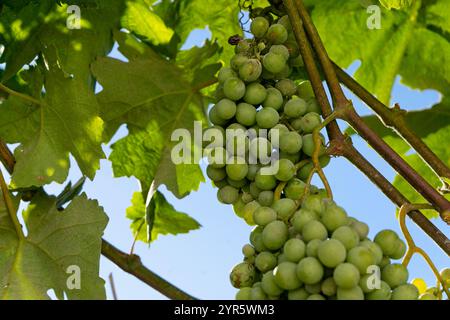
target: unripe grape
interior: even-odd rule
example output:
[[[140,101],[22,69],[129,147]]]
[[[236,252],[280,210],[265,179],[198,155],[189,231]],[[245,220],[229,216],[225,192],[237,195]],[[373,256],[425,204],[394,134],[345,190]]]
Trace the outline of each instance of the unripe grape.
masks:
[[[227,180],[226,178],[228,184],[233,187],[237,189],[240,189],[244,187],[248,182],[246,179],[240,180],[234,180],[228,177]],[[250,196],[251,198],[251,195],[247,195]],[[246,198],[247,200],[247,197]]]
[[[251,33],[257,38],[262,38],[267,32],[269,28],[269,21],[263,17],[259,16],[261,17],[256,17],[252,22],[250,28]]]
[[[228,120],[221,118],[217,112],[217,110],[216,106],[214,106],[210,109],[209,114],[209,118],[212,124],[213,123],[215,125],[221,126],[225,125],[228,121]]]
[[[249,147],[249,141],[245,134],[238,134],[236,135],[231,137],[227,137],[226,149],[230,157],[237,157],[240,159],[241,163],[245,163],[246,162],[242,160],[247,155]],[[228,160],[227,163],[231,162],[232,161]],[[229,131],[229,129],[226,130]]]
[[[250,41],[251,40],[243,39],[242,41],[241,39],[235,47],[235,53],[238,54],[248,54],[251,49],[252,45]]]
[[[311,295],[306,299],[309,300],[326,300],[325,297],[321,296],[323,295],[317,294],[313,294]]]
[[[290,160],[286,159],[279,159],[275,165],[275,167],[278,167],[278,170],[275,176],[279,181],[283,181],[286,182],[292,179],[295,175],[296,171],[295,166]]]
[[[366,299],[369,300],[390,300],[391,298],[391,289],[387,283],[383,281],[381,281],[379,289],[375,289],[371,292],[366,294]]]
[[[263,68],[262,75],[261,73],[261,78],[265,80],[273,80],[275,77],[275,75],[267,70],[266,68]],[[263,60],[263,64],[264,66],[264,62]]]
[[[277,263],[277,259],[274,254],[271,253],[267,251],[263,251],[256,256],[255,263],[256,268],[263,273],[264,273],[276,267]]]
[[[283,25],[279,24],[272,24],[269,28],[267,32],[266,37],[272,44],[281,44],[285,42],[286,41],[288,37],[288,33],[286,29]]]
[[[421,300],[438,300],[438,298],[432,294],[430,293],[426,293],[426,292],[422,294],[421,294],[418,299]]]
[[[227,151],[223,148],[221,147],[217,147],[213,149],[208,153],[208,161],[210,166],[214,168],[223,168],[228,157]]]
[[[302,208],[315,212],[320,215],[321,215],[325,208],[323,197],[320,195],[312,194],[314,195],[310,195],[305,199],[304,200],[302,204]]]
[[[308,98],[307,100],[306,98],[307,104],[307,113],[312,112],[316,113],[320,115],[322,114],[321,109],[318,103],[316,98]]]
[[[277,200],[273,203],[272,207],[277,213],[277,217],[280,221],[281,220],[287,221],[294,213],[296,209],[296,204],[293,200],[286,198],[282,199]]]
[[[274,193],[271,191],[262,191],[258,196],[258,201],[262,206],[266,206],[270,207],[273,203],[274,197]]]
[[[311,157],[313,156],[313,153],[315,149],[315,145],[314,141],[313,136],[312,134],[307,134],[303,136],[302,135],[303,143],[302,149],[305,154]],[[322,142],[321,143],[319,147],[320,151],[319,152],[319,156],[323,155],[325,153],[324,140],[322,136],[320,140]]]
[[[242,201],[246,204],[254,200],[252,195],[249,193],[245,191],[244,190],[241,196]],[[245,183],[247,186],[248,182],[245,178],[244,180],[241,181],[245,181]],[[245,186],[240,187],[243,189]]]
[[[239,77],[246,82],[252,82],[257,80],[260,76],[262,72],[262,67],[261,62],[257,59],[249,59],[239,67]]]
[[[283,262],[274,269],[273,273],[275,277],[275,281],[278,286],[286,290],[293,290],[299,288],[302,284],[300,280],[297,276],[296,268],[297,270],[297,264],[292,262]]]
[[[306,247],[305,243],[301,240],[296,238],[288,240],[285,244],[284,243],[283,252],[287,260],[297,263],[298,262],[303,258],[305,257],[306,251]]]
[[[210,165],[208,165],[206,171],[208,177],[213,181],[218,181],[222,180],[226,178],[226,173],[225,169],[221,168],[217,168],[213,167]]]
[[[237,101],[243,97],[244,97],[246,88],[244,82],[238,78],[233,77],[226,80],[223,88],[225,96],[231,100]]]
[[[384,256],[379,264],[379,267],[382,268],[390,264],[391,262],[389,258],[390,257]]]
[[[320,222],[316,220],[312,220],[312,221],[307,222],[302,229],[302,236],[305,241],[308,242],[314,239],[324,240],[328,237],[328,233],[327,230],[324,225]]]
[[[275,109],[271,108],[264,108],[258,112],[256,116],[256,120],[259,127],[265,129],[269,129],[273,128],[276,124],[278,124],[280,117],[278,113]]]
[[[300,118],[289,119],[291,120],[289,122],[291,126],[295,131],[302,132],[301,123],[301,118],[302,120],[301,116]]]
[[[286,61],[288,60],[290,55],[287,47],[283,45],[272,45],[269,51],[270,52],[277,54],[282,56],[285,60]]]
[[[226,172],[229,178],[230,178],[234,180],[241,180],[245,178],[248,172],[248,166],[243,159],[241,160],[237,158],[231,163],[226,164]]]
[[[299,288],[299,289],[289,291],[288,294],[288,300],[305,300],[307,299],[309,295],[307,291],[303,288]]]
[[[300,180],[305,181],[308,179],[311,173],[314,168],[314,164],[311,162],[310,162],[305,165],[302,166],[297,172],[297,176]]]
[[[233,204],[233,210],[236,215],[241,218],[244,218],[244,208],[246,204],[243,202],[241,197],[234,203]]]
[[[395,252],[397,248],[397,244],[398,236],[394,231],[390,230],[382,230],[375,236],[374,241],[376,243],[380,246],[383,251],[384,255],[389,256],[393,255]]]
[[[319,127],[322,121],[320,115],[314,112],[310,112],[306,114],[301,118],[301,128],[304,133],[312,133],[315,128]],[[306,101],[305,103],[305,112],[306,110]]]
[[[219,83],[214,92],[214,95],[213,95],[216,99],[216,101],[220,100],[226,97],[225,96],[223,89],[223,83]]]
[[[355,219],[355,220],[351,222],[350,227],[357,232],[360,238],[360,239],[364,239],[368,236],[369,230],[369,228],[367,224],[362,222]]]
[[[287,31],[292,30],[292,28],[288,15],[284,15],[278,19],[277,23],[283,25]]]
[[[411,284],[404,284],[395,288],[392,293],[391,300],[417,300],[419,295],[418,289],[413,285]]]
[[[313,295],[318,294],[320,294],[321,290],[321,283],[319,282],[320,283],[310,284],[305,284],[305,290],[309,293]]]
[[[359,282],[360,278],[360,274],[357,268],[353,264],[349,263],[343,263],[338,265],[334,271],[333,277],[338,287],[348,289],[355,287]]]
[[[329,297],[333,296],[336,294],[337,290],[337,286],[333,278],[334,277],[329,277],[322,282],[321,286],[321,290],[323,294]]]
[[[296,83],[289,79],[282,79],[278,81],[275,86],[282,94],[284,96],[290,97],[296,94],[297,94],[297,88]],[[281,68],[280,72],[282,70]]]
[[[394,252],[391,256],[392,259],[396,260],[400,259],[405,255],[406,251],[406,244],[400,239],[398,239],[396,243],[396,248]]]
[[[356,246],[358,247],[353,248],[348,252],[347,261],[357,267],[360,273],[362,274],[366,274],[367,272],[368,267],[374,265],[375,263],[375,258],[372,252],[369,248],[361,246]]]
[[[215,107],[219,116],[223,119],[229,120],[229,119],[233,118],[236,112],[236,104],[232,101],[228,99],[222,99],[217,103]]]
[[[239,193],[237,189],[230,186],[226,186],[218,190],[217,196],[219,201],[225,204],[232,204],[236,202],[239,198]]]
[[[279,158],[282,159],[286,159],[292,162],[293,163],[298,163],[300,159],[301,156],[300,153],[288,153],[281,151],[279,153]]]
[[[297,276],[300,280],[306,284],[314,284],[319,282],[322,278],[324,274],[324,270],[321,264],[316,258],[310,257],[306,257],[301,260],[298,264],[296,270]]]
[[[250,298],[250,300],[266,300],[267,298],[267,296],[263,290],[261,286],[254,286],[251,291]]]
[[[265,99],[262,104],[264,108],[272,108],[276,110],[280,110],[283,105],[283,101],[284,103],[283,97],[281,93],[278,89],[274,88],[269,88],[265,90],[267,94]]]
[[[230,64],[233,70],[238,71],[239,71],[240,67],[249,60],[249,58],[243,54],[237,54],[233,56],[230,61]]]
[[[245,258],[246,256],[247,258],[255,255],[255,249],[249,244],[245,244],[247,245],[244,245],[242,249],[242,252]]]
[[[252,83],[247,86],[246,91],[244,98],[245,102],[246,102],[253,105],[258,105],[262,103],[265,99],[267,95],[265,87],[259,83],[254,82],[256,83]]]
[[[254,211],[253,215],[253,219],[255,223],[259,225],[264,226],[277,219],[277,215],[276,211],[271,208],[267,207],[259,207],[258,209]]]
[[[256,174],[260,168],[261,167],[257,164],[249,164],[249,170],[246,178],[251,181],[253,181],[255,180]],[[257,196],[256,197],[252,194],[252,197],[253,195],[255,199]]]
[[[332,235],[332,239],[334,239],[338,240],[343,244],[347,251],[357,246],[359,242],[359,237],[355,230],[354,230],[348,226],[341,226],[334,231]]]
[[[284,79],[289,77],[292,73],[293,69],[286,63],[284,66],[283,70],[281,72],[274,74],[274,78],[277,79]]]
[[[240,289],[239,290],[236,294],[235,299],[237,300],[241,300],[245,301],[246,300],[250,300],[251,294],[251,290],[253,289],[249,287],[245,287]]]
[[[276,74],[283,71],[285,67],[286,63],[286,61],[283,56],[272,52],[268,52],[268,53],[264,55],[263,60],[262,60],[264,68],[268,71],[273,74]]]
[[[240,103],[237,105],[236,116],[236,120],[241,124],[245,126],[251,126],[255,124],[256,122],[256,110],[254,106],[250,104],[246,103]]]
[[[306,253],[308,257],[312,257],[317,258],[318,256],[318,248],[323,241],[319,239],[314,239],[310,241],[309,241],[306,248]]]
[[[325,267],[333,268],[345,261],[346,255],[346,250],[344,246],[340,241],[334,239],[330,239],[322,242],[318,247],[317,255],[319,259]]]
[[[299,86],[298,87],[298,95],[305,100],[309,98],[313,98],[315,97],[313,89],[310,81],[308,80],[304,80],[306,81],[301,82]]]
[[[409,275],[407,268],[401,264],[389,264],[391,265],[387,265],[382,269],[381,276],[382,280],[386,282],[390,287],[394,289],[397,287],[406,283],[408,279]]]
[[[261,287],[267,295],[273,296],[277,296],[282,294],[283,293],[283,289],[279,287],[276,281],[272,271],[267,271],[269,272],[264,273],[261,283]]]
[[[285,223],[278,221],[273,221],[264,227],[262,235],[262,239],[265,246],[270,250],[277,250],[281,248],[287,240],[288,236],[288,229]]]
[[[212,185],[213,183],[213,187],[214,186],[220,189],[221,188],[222,188],[228,185],[227,181],[226,180],[226,179],[218,181],[213,181]]]
[[[306,102],[302,99],[294,96],[294,97],[287,102],[284,107],[284,112],[287,117],[292,118],[297,118],[305,114],[306,110]]]
[[[441,278],[442,276],[443,281],[447,283],[447,285],[450,285],[450,268],[445,268],[440,271]]]
[[[284,192],[287,198],[289,198],[293,200],[297,200],[301,198],[305,192],[306,184],[302,181],[296,178],[294,178],[289,181],[284,190]]]
[[[277,185],[277,180],[274,176],[270,175],[262,174],[261,170],[259,170],[255,178],[255,185],[260,189],[266,191],[270,191],[274,189]]]
[[[237,77],[237,73],[231,68],[227,67],[223,67],[220,71],[218,75],[218,79],[219,83],[223,84],[224,82],[230,78],[235,77]]]
[[[326,208],[322,213],[321,221],[325,226],[328,230],[329,232],[333,232],[340,227],[346,225],[347,221],[347,214],[344,209],[340,207],[333,203],[333,204],[330,205],[326,207]]]
[[[265,138],[260,137],[253,139],[250,143],[249,147],[249,151],[250,159],[255,160],[260,160],[261,163],[267,163],[270,161],[270,157],[272,149],[271,143]]]
[[[293,218],[292,216],[291,222],[294,228],[297,232],[301,232],[303,229],[304,225],[308,222],[313,220],[317,220],[317,214],[304,208],[301,208],[301,209],[294,213]]]
[[[340,300],[364,300],[364,294],[362,290],[359,286],[354,286],[356,287],[346,289],[342,288],[337,288],[337,299]]]
[[[230,280],[233,287],[238,288],[248,287],[252,286],[255,280],[256,275],[254,266],[250,264],[243,262],[245,263],[240,263],[234,267],[233,268],[230,274]]]
[[[302,148],[303,142],[302,136],[299,134],[295,132],[289,132],[285,133],[282,133],[280,136],[279,146],[281,150],[282,151],[290,154],[294,154],[299,152]]]

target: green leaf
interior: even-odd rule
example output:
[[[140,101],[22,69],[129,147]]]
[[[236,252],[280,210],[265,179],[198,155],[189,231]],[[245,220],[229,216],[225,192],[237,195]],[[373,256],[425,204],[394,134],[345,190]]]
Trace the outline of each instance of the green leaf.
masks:
[[[24,220],[29,233],[23,241],[18,237],[7,215],[2,198],[0,202],[0,248],[0,299],[24,300],[37,299],[49,299],[48,290],[53,289],[58,297],[63,299],[63,292],[70,299],[105,299],[104,281],[99,277],[99,263],[101,247],[101,237],[108,220],[103,210],[96,201],[88,200],[84,194],[74,199],[65,211],[58,211],[56,207],[56,198],[39,193],[33,199],[28,208],[24,213]],[[67,285],[73,283],[70,277],[76,275],[73,270],[74,266],[79,268],[80,274],[80,290]]]
[[[127,209],[127,218],[133,221],[130,226],[137,240],[149,243],[157,239],[158,235],[177,234],[187,233],[193,230],[199,229],[201,226],[197,221],[185,214],[174,209],[172,205],[168,203],[163,194],[157,191],[153,196],[148,208],[146,208],[142,192],[137,192],[133,194],[132,201],[132,206]],[[149,217],[153,218],[149,222]]]
[[[110,159],[113,163],[113,167],[115,176],[134,176],[148,185],[154,184],[155,188],[164,183],[178,198],[188,194],[191,190],[195,190],[204,179],[198,164],[185,164],[175,165],[171,158],[172,148],[175,144],[171,140],[172,133],[177,129],[182,128],[187,129],[189,134],[193,132],[195,120],[206,124],[204,107],[201,95],[195,87],[187,81],[185,73],[174,64],[162,58],[151,49],[133,39],[131,36],[121,33],[116,36],[120,46],[119,50],[130,60],[125,62],[110,58],[100,58],[92,67],[93,71],[104,90],[97,95],[103,110],[102,117],[110,127],[108,131],[112,134],[120,124],[127,123],[131,134],[117,142],[114,146]],[[192,175],[187,180],[186,175]]]
[[[404,9],[410,7],[413,1],[414,0],[379,0],[382,5],[388,9]]]

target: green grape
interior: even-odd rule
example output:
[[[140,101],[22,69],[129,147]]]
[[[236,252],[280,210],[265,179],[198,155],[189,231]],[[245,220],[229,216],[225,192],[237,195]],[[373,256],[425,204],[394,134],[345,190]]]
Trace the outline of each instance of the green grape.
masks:
[[[283,97],[281,93],[278,89],[271,87],[273,88],[267,88],[266,91],[267,94],[265,99],[261,105],[265,108],[272,108],[276,110],[280,110],[283,105],[284,99],[283,101]]]
[[[280,117],[278,113],[275,109],[269,108],[264,108],[258,112],[256,116],[256,121],[259,127],[265,129],[270,129],[274,127],[279,121]]]
[[[233,180],[241,180],[245,178],[248,172],[248,166],[243,159],[237,159],[237,158],[232,161],[232,163],[228,163],[226,166],[226,173],[229,178]]]
[[[262,234],[263,228],[259,226],[257,227],[255,227],[250,234],[250,243],[253,245],[257,252],[262,252],[266,250],[267,250],[262,241]]]
[[[301,128],[304,133],[312,133],[315,128],[319,127],[322,121],[320,115],[314,112],[309,112],[311,113],[306,113],[301,119]],[[305,103],[305,111],[306,109],[306,101]]]
[[[297,276],[296,268],[297,270],[297,264],[292,262],[283,262],[275,268],[273,272],[275,279],[276,284],[283,289],[288,290],[293,290],[299,288],[302,284],[300,280]]]
[[[397,287],[406,283],[408,279],[409,275],[407,268],[401,264],[389,264],[391,265],[387,265],[382,269],[381,276],[382,280],[386,282],[393,290]]]
[[[227,151],[223,148],[221,147],[217,147],[213,149],[208,153],[208,158],[209,166],[210,166],[217,169],[225,167],[225,163],[228,157]]]
[[[250,298],[250,300],[265,300],[267,299],[267,295],[266,295],[261,287],[262,286],[254,286],[251,291]]]
[[[417,300],[419,295],[418,289],[413,285],[411,284],[402,284],[394,289],[392,293],[391,300]]]
[[[322,195],[310,195],[302,202],[302,207],[306,209],[317,213],[320,215],[325,209],[325,208]]]
[[[293,163],[298,163],[298,162],[300,159],[300,153],[292,154],[287,153],[282,151],[280,151],[279,154],[279,158],[282,159],[286,159],[292,162]]]
[[[396,260],[400,259],[405,255],[407,248],[406,249],[406,244],[400,239],[397,240],[396,248],[394,252],[391,256],[392,259]]]
[[[246,185],[248,184],[248,182],[245,178],[242,180],[236,180],[230,179],[229,177],[226,179],[228,184],[233,187],[237,189],[241,189],[242,188]],[[247,200],[251,197],[249,201],[245,202],[247,203],[253,199],[250,194],[247,194],[245,198]]]
[[[225,129],[228,130],[232,130],[236,131],[235,134],[240,135],[245,135],[245,133],[247,130],[247,128],[241,124],[237,123],[232,123]]]
[[[373,280],[374,275],[370,274],[365,274],[364,276],[363,274],[360,280],[359,285],[363,291],[366,294],[371,292],[375,290]]]
[[[238,123],[244,126],[251,126],[255,124],[256,122],[256,110],[254,106],[250,104],[246,103],[240,103],[237,105],[236,114],[236,119]]]
[[[250,41],[245,39],[244,40],[240,40],[236,46],[235,47],[235,53],[238,54],[248,54],[251,49],[252,45]]]
[[[360,242],[360,246],[366,247],[371,250],[372,253],[375,259],[375,264],[379,265],[381,262],[383,258],[383,253],[381,248],[375,243],[367,239]]]
[[[359,237],[356,231],[348,226],[341,226],[334,231],[331,238],[334,239],[338,240],[343,244],[347,251],[357,246],[359,242]]]
[[[257,164],[250,164],[249,163],[248,168],[249,166],[248,171],[246,178],[251,181],[254,181],[257,173],[260,168],[261,167]],[[257,198],[257,196],[255,197],[252,193],[252,196],[254,196],[254,198]]]
[[[306,99],[315,97],[313,89],[310,81],[308,80],[304,80],[306,81],[301,82],[299,86],[298,87],[298,93],[300,97],[306,100]]]
[[[346,288],[337,288],[337,299],[340,300],[364,300],[364,294],[362,290],[359,286],[355,286],[355,287],[344,289]]]
[[[283,181],[286,182],[290,180],[295,176],[296,170],[295,166],[290,160],[286,159],[281,159],[276,161],[276,167],[278,167],[278,170],[275,176],[279,181]]]
[[[284,192],[287,198],[289,198],[293,200],[297,200],[301,198],[305,192],[306,184],[302,181],[296,178],[292,178],[288,183],[284,189]]]
[[[238,78],[232,77],[225,81],[223,88],[225,96],[229,99],[235,101],[239,100],[244,97],[246,89],[244,82]]]
[[[227,142],[226,149],[229,155],[238,157],[241,159],[245,157],[248,151],[249,147],[249,139],[244,135],[246,134],[239,134],[231,137],[227,137]],[[227,161],[228,164],[231,161]]]
[[[246,203],[243,202],[241,197],[234,203],[233,204],[233,210],[236,215],[241,218],[244,218],[244,208],[246,204]]]
[[[277,185],[277,180],[274,176],[270,175],[265,175],[261,173],[261,170],[259,170],[255,178],[255,185],[260,189],[264,191],[269,191],[274,189]]]
[[[350,227],[358,233],[360,239],[364,239],[368,236],[369,230],[369,228],[367,224],[358,220],[354,219],[355,220],[351,222]]]
[[[230,64],[233,70],[238,71],[243,64],[246,63],[249,59],[248,57],[243,54],[237,54],[233,56],[230,61]]]
[[[244,191],[241,196],[242,201],[246,204],[254,200],[252,195],[251,194]],[[244,180],[240,180],[243,181],[247,186],[248,182],[245,178]],[[244,186],[243,186],[239,188],[244,188]]]
[[[274,74],[274,78],[277,79],[282,79],[287,78],[291,75],[293,70],[292,69],[288,64],[285,64],[283,70],[281,72]]]
[[[220,117],[217,111],[217,110],[216,106],[214,106],[210,109],[209,114],[209,118],[212,124],[213,123],[215,125],[222,126],[226,124],[227,122],[227,120]]]
[[[272,296],[278,296],[282,294],[283,293],[283,289],[279,287],[277,283],[273,274],[274,273],[270,271],[265,273],[264,272],[261,283],[261,287],[267,295]]]
[[[346,257],[346,250],[344,246],[340,241],[333,239],[329,239],[322,242],[318,247],[317,256],[321,263],[326,267],[333,268],[345,261]]]
[[[250,257],[255,255],[255,249],[249,244],[245,244],[247,245],[244,245],[242,249],[242,254],[243,252],[244,257]]]
[[[239,290],[236,294],[235,299],[238,300],[250,300],[251,294],[251,290],[253,289],[249,287],[245,287],[240,289]]]
[[[254,139],[250,142],[249,149],[249,154],[251,158],[249,158],[255,160],[259,159],[261,163],[267,163],[270,161],[270,157],[272,149],[272,145],[271,144],[266,138],[259,137]]]
[[[324,270],[321,264],[316,258],[312,257],[303,258],[298,264],[296,271],[298,279],[299,279],[306,284],[314,284],[319,282],[322,278],[324,274]]]
[[[385,256],[390,256],[394,254],[397,248],[397,244],[398,236],[394,231],[390,230],[382,230],[375,236],[374,241],[376,243],[380,246]]]
[[[297,118],[305,114],[306,110],[306,102],[302,99],[295,96],[294,96],[286,103],[284,107],[284,111],[285,115],[289,118]]]
[[[305,165],[302,166],[297,172],[297,176],[300,180],[305,181],[308,179],[314,167],[313,163],[311,162],[310,162]]]
[[[306,251],[306,246],[305,244],[302,240],[295,238],[289,240],[285,243],[283,248],[283,252],[287,260],[293,262],[297,263],[298,262],[303,258],[305,257]]]
[[[290,55],[289,51],[287,47],[283,45],[272,45],[269,51],[270,52],[277,54],[282,56],[285,60],[286,61],[288,60]]]
[[[333,232],[340,227],[346,225],[347,221],[347,214],[343,208],[338,206],[334,203],[331,203],[333,204],[327,206],[325,210],[322,213],[321,221],[325,226],[328,230],[329,232]]]
[[[220,188],[224,187],[228,185],[228,181],[227,183],[226,179],[218,181],[213,181],[212,185],[213,183],[213,187],[214,186],[218,188]]]
[[[335,268],[333,275],[333,277],[338,287],[348,289],[355,287],[359,283],[360,279],[360,274],[357,268],[353,264],[349,263],[342,263]]]
[[[292,30],[292,28],[288,15],[284,15],[278,19],[277,23],[283,25],[287,31]]]
[[[421,300],[438,300],[438,298],[432,294],[430,293],[424,293],[420,295],[418,299]]]
[[[391,298],[391,288],[386,282],[382,281],[380,283],[380,287],[379,289],[375,289],[371,292],[366,294],[366,299],[369,300],[390,300]]]
[[[283,262],[289,262],[289,261],[284,253],[280,253],[278,256],[278,264],[281,264]]]
[[[384,256],[379,264],[379,267],[382,268],[383,268],[391,263],[390,259],[388,258],[390,257]]]
[[[219,83],[223,84],[224,82],[230,78],[235,77],[237,77],[237,73],[231,68],[227,67],[225,67],[221,69],[218,75],[218,79]]]
[[[266,68],[263,68],[262,75],[261,73],[261,78],[265,80],[273,80],[275,77],[275,75],[267,70]],[[264,64],[264,59],[263,61],[263,66]]]
[[[230,274],[230,281],[233,286],[234,287],[240,289],[238,288],[248,287],[252,286],[255,280],[256,276],[256,274],[254,266],[250,264],[243,262],[245,263],[240,263],[233,267],[233,268]]]
[[[206,129],[204,134],[203,137],[204,142],[203,147],[207,150],[212,150],[215,148],[224,147],[225,131],[222,127],[215,125],[211,127]]]
[[[276,200],[272,205],[271,207],[277,212],[277,217],[279,220],[283,220],[285,221],[289,220],[292,215],[293,215],[296,209],[296,205],[295,201],[292,200],[287,198],[283,198],[283,199]]]
[[[276,211],[271,208],[267,207],[259,207],[258,209],[254,211],[253,215],[253,219],[256,224],[259,225],[264,226],[270,223],[271,222],[276,220],[277,216],[277,215]]]
[[[288,227],[284,222],[280,221],[273,221],[264,227],[262,234],[262,239],[265,246],[270,250],[278,250],[283,246],[286,241],[288,237]]]
[[[289,79],[281,79],[276,83],[275,87],[281,92],[283,96],[290,97],[296,94],[297,92],[297,87],[294,81],[293,81]]]
[[[256,182],[252,182],[249,187],[250,191],[250,193],[255,199],[258,198],[259,195],[262,190],[257,187]],[[255,181],[256,179],[256,174],[255,176]],[[258,170],[259,172],[259,169]]]
[[[219,201],[225,204],[232,204],[239,200],[239,191],[235,188],[230,186],[226,186],[218,190],[217,197]]]
[[[254,225],[253,216],[254,211],[260,207],[259,203],[258,202],[254,200],[246,204],[243,210],[244,214],[244,220],[250,225]]]
[[[215,97],[216,101],[218,101],[226,97],[225,96],[223,89],[223,83],[219,83],[214,92],[214,94],[213,96]]]
[[[303,145],[302,149],[305,154],[311,157],[312,157],[315,147],[315,145],[312,134],[307,134],[302,137],[303,141]],[[324,140],[322,136],[321,139],[321,143],[320,147],[319,156],[323,155],[325,151],[324,142]]]
[[[301,118],[302,120],[301,116],[300,118],[291,119],[289,123],[290,123],[291,126],[295,131],[302,132],[301,123]]]
[[[309,300],[326,300],[325,297],[321,296],[323,295],[317,294],[313,294],[311,295],[306,299]]]
[[[306,253],[308,257],[312,257],[317,258],[318,256],[318,249],[320,245],[323,241],[319,239],[314,239],[310,241],[309,241],[306,248]]]
[[[325,295],[329,297],[336,295],[337,291],[337,286],[332,276],[322,281],[321,286],[321,292]]]
[[[269,28],[269,21],[263,17],[259,16],[261,17],[256,17],[252,22],[250,28],[251,33],[257,38],[262,38],[267,32]]]
[[[321,292],[321,283],[319,282],[320,283],[310,284],[305,284],[305,290],[309,293],[314,295],[315,294],[320,294]]]
[[[213,181],[218,181],[223,180],[226,176],[226,171],[222,168],[217,168],[213,167],[210,165],[208,165],[206,171],[208,177]]]
[[[263,273],[264,273],[275,268],[277,264],[277,259],[274,254],[271,253],[267,251],[263,251],[256,256],[255,263],[256,268]]]
[[[314,212],[306,209],[305,208],[301,208],[301,209],[294,213],[294,214],[291,220],[292,225],[297,232],[302,232],[303,229],[306,223],[313,220],[317,220],[317,213]]]
[[[360,273],[362,274],[366,274],[367,272],[367,268],[375,264],[375,258],[372,252],[369,248],[361,246],[358,246],[353,248],[348,252],[347,261],[357,267]]]
[[[288,33],[286,29],[283,25],[279,24],[272,24],[269,28],[266,35],[267,40],[273,44],[280,44],[284,43],[287,39],[288,37]]]
[[[294,154],[299,152],[302,148],[303,143],[302,136],[299,134],[295,132],[288,132],[286,133],[282,133],[280,136],[279,146],[281,150],[281,151],[285,152],[289,154]]]
[[[320,115],[322,114],[321,109],[318,103],[317,99],[313,98],[309,98],[305,101],[307,101],[307,113],[312,112],[316,113]]]
[[[274,197],[274,193],[271,191],[262,191],[258,196],[258,202],[263,206],[265,206],[270,207],[273,203]]]
[[[312,221],[307,222],[302,229],[302,236],[305,241],[308,242],[314,239],[324,240],[328,237],[328,233],[326,227],[320,222],[316,220],[312,220]]]
[[[239,77],[246,82],[251,82],[255,81],[261,76],[262,70],[262,66],[261,62],[257,59],[249,59],[239,67]]]
[[[289,291],[288,294],[288,300],[305,300],[307,299],[309,295],[307,291],[303,288],[299,288],[299,289]]]
[[[278,141],[281,134],[289,132],[289,130],[285,125],[281,124],[277,124],[277,125],[270,129],[268,135],[269,141],[270,139],[272,141],[272,145],[275,147],[279,147],[279,144],[275,143],[277,142],[272,140],[277,140],[275,136],[276,136],[276,132],[278,135]]]
[[[285,67],[286,63],[286,61],[283,56],[272,52],[268,52],[268,53],[264,55],[262,62],[265,69],[269,72],[273,74],[276,74],[283,71]]]
[[[440,274],[443,280],[447,285],[447,287],[450,287],[450,268],[445,268],[440,271]]]

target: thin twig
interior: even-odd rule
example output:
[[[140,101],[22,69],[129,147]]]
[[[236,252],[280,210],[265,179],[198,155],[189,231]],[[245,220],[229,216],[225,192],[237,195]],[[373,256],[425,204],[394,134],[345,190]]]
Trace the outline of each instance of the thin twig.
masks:
[[[118,300],[118,298],[115,285],[113,275],[111,272],[109,275],[109,280],[110,284],[113,297],[114,300]]]
[[[22,227],[17,217],[15,208],[12,200],[1,169],[0,170],[0,187],[6,207],[8,213],[16,231],[17,236],[21,239],[25,239],[25,236],[23,232]]]
[[[9,174],[12,174],[15,164],[15,162],[14,157],[12,153],[9,149],[4,141],[0,139],[0,161],[2,162]]]
[[[32,97],[13,90],[0,83],[0,90],[5,92],[10,95],[15,96],[21,99],[33,103],[31,104],[42,105],[42,102]]]

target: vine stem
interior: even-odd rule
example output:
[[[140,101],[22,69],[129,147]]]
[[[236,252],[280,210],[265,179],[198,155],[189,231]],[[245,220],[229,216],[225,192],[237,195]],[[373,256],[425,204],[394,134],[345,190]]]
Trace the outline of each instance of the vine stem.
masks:
[[[424,250],[416,245],[412,237],[407,228],[405,219],[408,212],[413,210],[422,209],[433,209],[433,206],[429,204],[406,204],[400,208],[399,217],[398,217],[401,230],[404,235],[407,242],[407,251],[402,262],[405,267],[407,267],[412,257],[415,253],[420,254],[431,268],[436,278],[442,285],[444,290],[450,299],[450,293],[445,282],[440,275],[439,272],[429,256]]]
[[[21,99],[33,103],[31,104],[42,105],[42,102],[32,97],[13,90],[9,88],[1,83],[0,84],[0,89],[10,95],[15,96]]]
[[[3,197],[6,207],[8,213],[16,231],[17,236],[22,240],[25,239],[25,235],[24,235],[22,227],[17,217],[15,208],[14,207],[13,202],[10,196],[10,193],[7,186],[3,175],[2,170],[0,170],[0,186]]]

